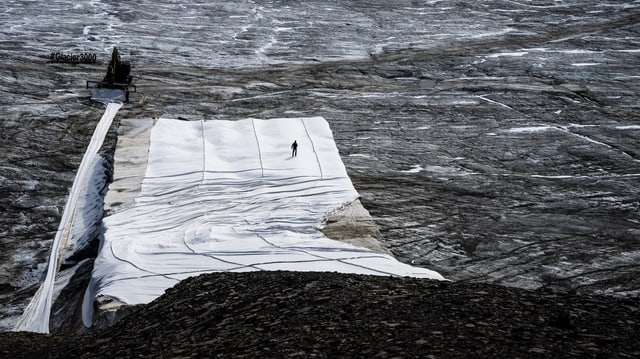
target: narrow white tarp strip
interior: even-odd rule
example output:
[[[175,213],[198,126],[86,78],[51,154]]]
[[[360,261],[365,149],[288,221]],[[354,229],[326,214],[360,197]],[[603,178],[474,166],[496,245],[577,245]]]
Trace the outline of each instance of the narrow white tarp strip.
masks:
[[[19,331],[29,331],[43,333],[49,333],[49,322],[55,278],[58,270],[61,253],[67,242],[77,214],[77,207],[81,196],[85,195],[98,154],[107,133],[117,112],[122,105],[121,103],[109,103],[93,134],[92,138],[84,155],[71,188],[57,232],[51,250],[46,277],[20,319],[14,330]]]

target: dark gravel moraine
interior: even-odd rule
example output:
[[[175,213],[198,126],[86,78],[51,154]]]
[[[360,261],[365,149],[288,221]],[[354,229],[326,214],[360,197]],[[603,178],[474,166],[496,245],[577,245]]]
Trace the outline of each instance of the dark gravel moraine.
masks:
[[[185,280],[151,303],[137,307],[132,313],[109,328],[80,336],[72,334],[40,335],[24,333],[0,333],[0,357],[13,358],[135,358],[248,358],[307,357],[400,358],[631,358],[640,356],[640,342],[636,339],[640,328],[640,300],[561,293],[546,290],[533,291],[483,284],[467,284],[416,279],[305,272],[252,272],[202,275]]]

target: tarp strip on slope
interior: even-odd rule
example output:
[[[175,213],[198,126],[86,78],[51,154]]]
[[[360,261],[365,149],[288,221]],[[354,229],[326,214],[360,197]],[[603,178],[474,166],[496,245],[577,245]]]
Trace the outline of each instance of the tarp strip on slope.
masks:
[[[105,111],[95,129],[87,149],[82,159],[67,200],[57,232],[52,245],[46,277],[23,314],[15,329],[17,331],[29,331],[43,333],[49,333],[49,324],[54,287],[55,277],[58,272],[61,253],[70,237],[72,228],[76,220],[78,205],[81,200],[80,196],[85,196],[87,192],[87,187],[92,175],[99,151],[116,114],[122,105],[122,103],[107,103]]]
[[[152,129],[148,165],[140,194],[133,205],[104,219],[105,231],[104,242],[96,262],[87,299],[91,301],[97,296],[104,295],[128,304],[147,303],[161,295],[168,288],[185,278],[207,272],[271,270],[320,271],[386,275],[412,276],[442,279],[440,275],[432,271],[400,263],[390,256],[327,238],[318,230],[329,213],[358,197],[341,160],[328,124],[322,117],[261,120],[223,121],[183,121],[160,119]],[[91,305],[85,301],[85,324],[90,325]],[[295,139],[299,145],[297,157],[292,157],[290,145]]]

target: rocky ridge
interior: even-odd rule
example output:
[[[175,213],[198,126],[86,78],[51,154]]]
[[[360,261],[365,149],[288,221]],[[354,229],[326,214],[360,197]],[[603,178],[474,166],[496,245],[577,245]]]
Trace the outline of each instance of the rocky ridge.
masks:
[[[471,284],[403,278],[351,275],[317,272],[253,272],[206,274],[183,281],[149,304],[139,306],[129,315],[109,328],[81,335],[69,333],[38,335],[26,333],[0,333],[0,357],[20,359],[37,357],[128,358],[296,357],[417,358],[485,358],[496,357],[529,358],[630,358],[640,356],[640,343],[635,338],[640,330],[640,300],[560,293],[547,290],[531,291],[485,284]]]

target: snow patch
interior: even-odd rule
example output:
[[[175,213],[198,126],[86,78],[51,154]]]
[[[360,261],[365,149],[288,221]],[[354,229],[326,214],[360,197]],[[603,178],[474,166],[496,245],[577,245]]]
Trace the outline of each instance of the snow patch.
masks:
[[[524,51],[521,51],[517,52],[503,52],[491,54],[486,56],[488,58],[508,57],[521,57],[526,55],[530,52]]]
[[[425,169],[420,165],[413,165],[411,169],[407,170],[403,170],[399,172],[408,173],[418,173]]]
[[[574,66],[579,67],[591,66],[595,66],[600,65],[600,63],[590,62],[586,63],[573,63],[570,65]]]
[[[549,126],[532,126],[528,127],[519,127],[503,130],[503,132],[514,133],[530,133],[547,131],[552,129],[555,127]]]

